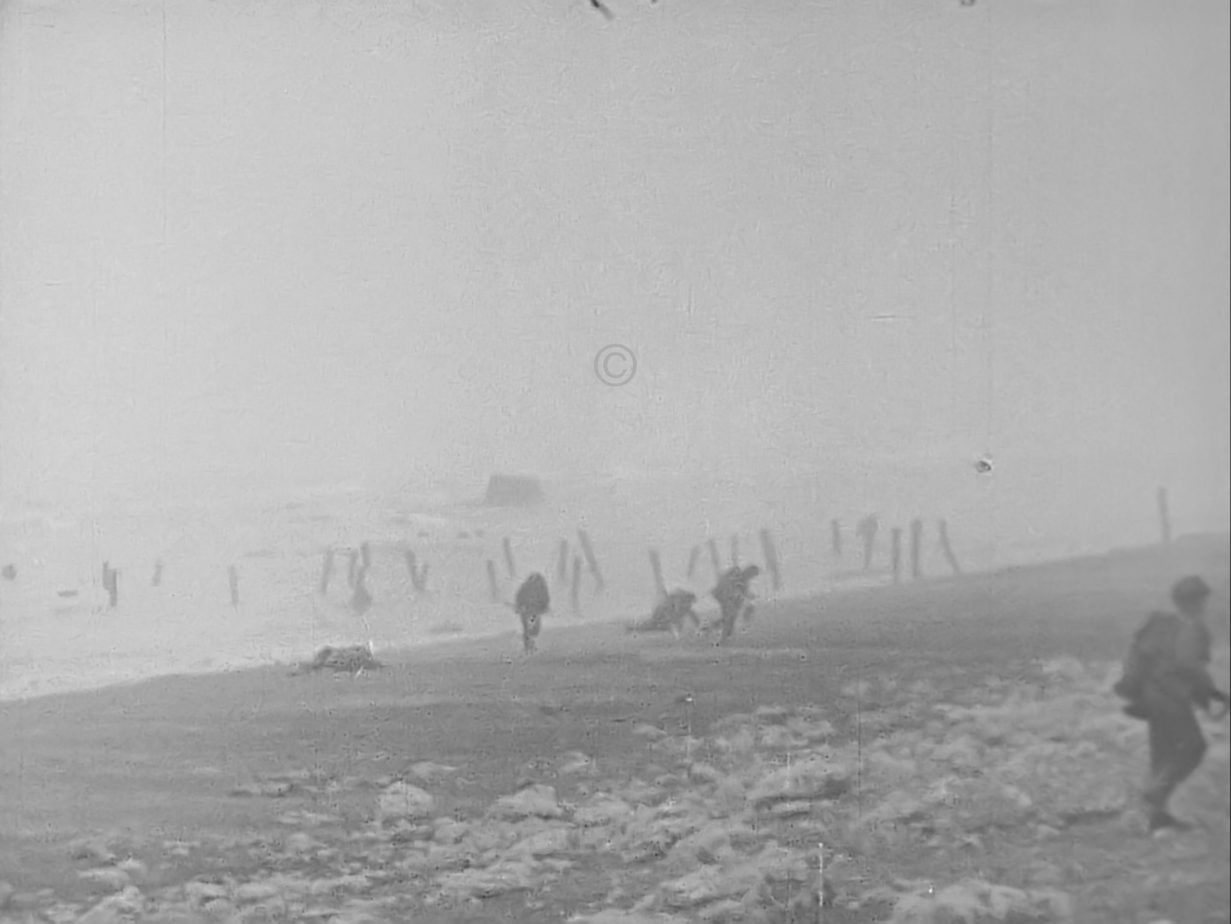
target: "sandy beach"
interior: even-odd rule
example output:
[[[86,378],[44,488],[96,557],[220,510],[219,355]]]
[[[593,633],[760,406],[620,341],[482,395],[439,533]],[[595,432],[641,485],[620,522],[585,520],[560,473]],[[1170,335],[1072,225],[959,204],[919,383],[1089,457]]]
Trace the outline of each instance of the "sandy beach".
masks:
[[[782,849],[804,851],[820,829],[845,861],[834,866],[843,903],[826,921],[906,920],[903,901],[884,892],[890,881],[929,881],[925,895],[972,875],[1027,891],[1032,881],[1024,855],[1053,863],[1049,887],[1066,895],[1077,916],[1022,920],[1140,921],[1150,907],[1178,922],[1227,920],[1227,726],[1212,726],[1211,754],[1192,789],[1201,825],[1165,849],[1141,834],[1126,837],[1145,754],[1142,729],[1121,716],[1104,685],[1137,622],[1181,572],[1198,571],[1220,590],[1213,617],[1225,687],[1228,538],[1187,538],[1166,549],[1137,550],[971,576],[773,602],[724,650],[699,637],[631,636],[616,624],[545,628],[539,655],[526,659],[514,634],[383,654],[384,668],[360,674],[291,675],[287,665],[201,676],[179,676],[1,705],[0,881],[8,882],[6,921],[55,906],[75,914],[109,901],[93,920],[319,920],[370,920],[789,920],[770,903],[755,909],[745,894],[739,907],[674,899],[663,883],[689,871],[674,854],[669,870],[577,837],[526,861],[540,871],[511,887],[480,883],[470,890],[455,878],[492,862],[493,840],[467,861],[416,865],[446,817],[465,825],[490,816],[500,797],[545,787],[566,807],[536,822],[560,826],[587,799],[633,786],[678,786],[706,806],[716,799],[694,754],[668,759],[659,739],[710,750],[732,716],[804,709],[829,724],[823,743],[869,777],[857,807],[853,789],[758,832]],[[1026,717],[1049,707],[1073,710],[1096,731],[1066,746],[1073,793],[1122,792],[1083,822],[1028,820],[963,832],[960,824],[918,830],[904,821],[877,834],[889,840],[873,851],[846,816],[875,808],[874,762],[907,759],[891,737],[926,728],[925,707],[992,705],[1008,697]],[[431,795],[436,820],[389,828],[389,791],[410,781]],[[292,872],[345,880],[322,891],[276,883]],[[702,853],[691,865],[703,871],[730,859]],[[977,837],[985,850],[973,858],[961,838]],[[610,917],[638,903],[649,917]],[[897,791],[919,798],[904,770]],[[1063,710],[1048,733],[1065,740]],[[799,738],[792,753],[806,762],[809,743]],[[569,775],[569,759],[590,767]],[[644,795],[647,807],[668,797]]]

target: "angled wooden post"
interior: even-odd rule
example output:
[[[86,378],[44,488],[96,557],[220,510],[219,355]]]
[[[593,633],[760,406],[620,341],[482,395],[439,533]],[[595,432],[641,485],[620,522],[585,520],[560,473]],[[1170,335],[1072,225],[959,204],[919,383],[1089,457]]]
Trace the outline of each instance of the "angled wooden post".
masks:
[[[863,566],[865,571],[870,569],[875,543],[879,530],[879,519],[874,513],[862,519],[858,525],[857,533],[864,542],[864,562]]]
[[[781,587],[781,576],[777,552],[770,533],[768,529],[764,528],[759,531],[763,555],[770,578],[773,590],[778,591]]]
[[[588,534],[584,529],[578,529],[579,541],[589,569],[596,582],[596,593],[602,593],[605,588],[605,583]]]
[[[942,552],[955,575],[961,575],[961,569],[952,548],[946,520],[942,519],[938,523],[938,532],[939,540]]]
[[[1166,487],[1158,487],[1156,496],[1160,526],[1160,537],[1163,545],[1169,545],[1172,541],[1172,526],[1168,498],[1168,493]]]
[[[891,532],[891,563],[893,578],[894,583],[900,582],[901,574],[902,532],[900,528],[894,527]]]
[[[716,579],[722,575],[723,570],[718,550],[717,544],[715,539],[709,538],[707,542]]]
[[[493,603],[498,603],[502,602],[499,584],[497,577],[495,562],[489,558],[486,561],[486,570],[489,588],[489,592],[490,598]]]
[[[688,580],[692,580],[700,554],[700,546],[694,545],[690,552],[687,566],[686,575]]]
[[[330,548],[325,551],[323,560],[322,569],[318,590],[321,595],[326,595],[332,574],[334,565],[334,550]]]
[[[910,525],[910,550],[911,572],[912,579],[917,580],[922,577],[921,555],[922,545],[923,523],[921,519],[915,518]]]
[[[575,616],[580,616],[580,593],[582,574],[582,560],[580,556],[573,557],[572,574],[572,578],[570,590],[570,604],[572,612]]]
[[[665,598],[667,594],[662,571],[660,556],[657,550],[651,548],[648,552],[649,558],[654,580],[657,598],[660,601]]]
[[[509,537],[505,536],[502,541],[503,552],[507,573],[510,579],[516,580],[517,575],[517,571],[511,544]]]

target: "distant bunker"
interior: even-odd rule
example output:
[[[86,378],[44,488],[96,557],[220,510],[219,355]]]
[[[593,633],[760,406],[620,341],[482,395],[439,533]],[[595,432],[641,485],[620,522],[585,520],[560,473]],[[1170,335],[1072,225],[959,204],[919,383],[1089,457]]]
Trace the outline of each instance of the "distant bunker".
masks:
[[[511,507],[528,507],[540,504],[545,500],[542,485],[538,477],[523,475],[492,474],[489,479],[483,503],[488,506]]]

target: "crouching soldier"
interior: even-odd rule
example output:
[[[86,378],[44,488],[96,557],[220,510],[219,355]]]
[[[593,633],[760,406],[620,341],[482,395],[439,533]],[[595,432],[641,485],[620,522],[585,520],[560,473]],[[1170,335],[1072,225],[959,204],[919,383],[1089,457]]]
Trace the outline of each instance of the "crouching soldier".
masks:
[[[670,631],[677,640],[681,635],[683,625],[686,620],[691,621],[695,628],[700,626],[700,620],[693,608],[697,598],[694,593],[680,588],[672,591],[659,602],[648,620],[632,623],[627,628],[629,632],[659,632]]]
[[[514,608],[522,623],[524,652],[528,654],[535,651],[537,637],[541,629],[541,617],[550,610],[550,597],[546,581],[540,573],[536,572],[529,575],[519,588],[515,597]]]
[[[737,617],[743,614],[746,621],[751,619],[753,608],[751,601],[756,598],[750,587],[752,580],[760,574],[760,568],[754,564],[742,568],[735,566],[723,573],[711,594],[719,604],[721,617],[720,623],[722,630],[720,644],[725,643],[733,633]]]
[[[1214,716],[1213,703],[1222,704],[1217,717],[1227,714],[1228,695],[1218,690],[1208,672],[1210,657],[1210,634],[1203,618],[1211,591],[1201,577],[1187,576],[1173,586],[1171,597],[1179,613],[1153,612],[1135,635],[1121,678],[1113,690],[1127,701],[1124,713],[1148,722],[1150,773],[1144,796],[1151,830],[1185,826],[1169,813],[1166,805],[1177,787],[1195,771],[1205,756],[1206,744],[1193,709],[1195,705]]]

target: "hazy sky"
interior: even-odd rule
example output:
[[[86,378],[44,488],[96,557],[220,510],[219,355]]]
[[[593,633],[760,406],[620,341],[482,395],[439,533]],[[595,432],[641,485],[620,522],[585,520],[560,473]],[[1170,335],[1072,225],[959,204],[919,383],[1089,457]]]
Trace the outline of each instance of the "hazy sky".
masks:
[[[184,494],[241,481],[263,485],[409,479],[424,473],[480,477],[493,469],[562,471],[709,465],[735,457],[759,466],[818,466],[839,449],[884,457],[1068,456],[1090,478],[1107,459],[1183,458],[1201,483],[1225,484],[1229,462],[1228,5],[1224,2],[917,0],[822,2],[799,0],[613,0],[610,23],[581,0],[9,2],[0,5],[0,500],[115,493]],[[605,343],[626,343],[639,357],[637,378],[620,389],[596,381],[591,360]]]

